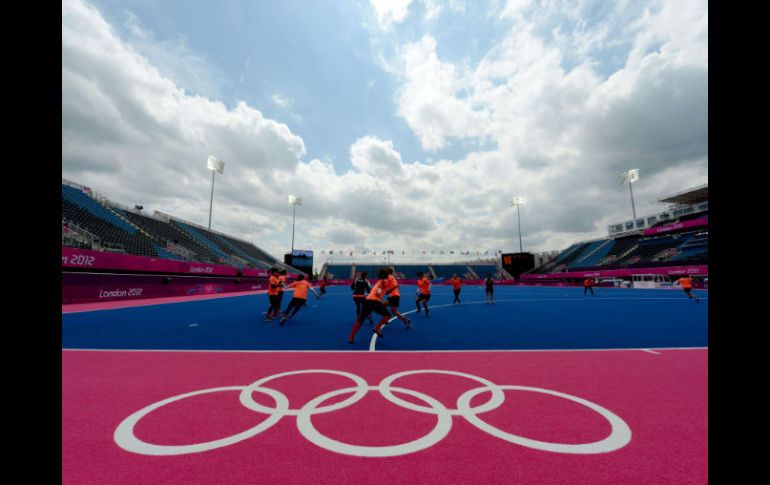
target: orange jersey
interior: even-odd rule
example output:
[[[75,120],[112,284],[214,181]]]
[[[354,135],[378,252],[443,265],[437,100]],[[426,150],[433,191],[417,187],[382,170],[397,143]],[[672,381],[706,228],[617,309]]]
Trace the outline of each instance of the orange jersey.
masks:
[[[681,285],[682,288],[692,288],[692,282],[691,278],[687,277],[683,277],[676,281]]]
[[[380,291],[383,284],[383,280],[378,280],[372,288],[367,297],[365,298],[368,300],[382,301],[382,297],[378,292]]]
[[[585,279],[584,282],[584,286],[587,287],[593,286],[593,281],[590,279]]]
[[[417,285],[419,288],[421,294],[425,295],[430,294],[430,290],[431,284],[429,280],[424,277],[419,279],[418,278]]]
[[[269,281],[268,295],[275,295],[279,294],[279,290],[280,280],[278,277],[274,276],[270,276]]]
[[[461,288],[462,283],[459,277],[457,278],[452,278],[451,281],[453,288],[453,289],[457,290]]]
[[[293,297],[301,299],[307,299],[307,295],[308,291],[311,286],[305,279],[300,281],[296,281],[290,284],[287,288],[294,288],[294,293]]]
[[[384,283],[383,287],[385,291],[390,291],[389,295],[394,296],[400,296],[397,280],[390,274],[387,279]]]

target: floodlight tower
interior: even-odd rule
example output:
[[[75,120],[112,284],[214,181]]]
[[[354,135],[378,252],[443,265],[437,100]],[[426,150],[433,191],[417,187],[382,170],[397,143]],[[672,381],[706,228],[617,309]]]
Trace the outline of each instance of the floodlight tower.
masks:
[[[296,206],[298,205],[302,205],[302,198],[293,195],[289,195],[288,198],[289,204],[293,205],[293,214],[292,231],[292,235],[291,252],[293,256],[294,242],[294,230],[295,226]]]
[[[636,216],[633,195],[632,187],[632,183],[639,180],[639,169],[632,169],[620,175],[621,183],[628,183],[630,191],[634,224],[636,224]]]
[[[516,206],[517,210],[518,229],[520,244],[520,253],[523,252],[521,234],[520,221],[520,217],[519,206],[525,203],[524,197],[516,196],[511,201],[511,206]]]
[[[210,155],[207,161],[207,168],[212,170],[212,183],[210,203],[210,207],[208,229],[211,230],[211,219],[213,204],[214,182],[215,173],[218,172],[222,174],[224,167],[224,162]]]

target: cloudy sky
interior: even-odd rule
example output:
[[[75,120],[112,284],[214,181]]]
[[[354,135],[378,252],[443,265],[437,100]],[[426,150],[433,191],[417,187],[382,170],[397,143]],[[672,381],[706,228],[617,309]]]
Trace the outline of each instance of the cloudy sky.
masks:
[[[62,0],[62,177],[90,187],[117,202],[163,212],[207,226],[212,173],[205,166],[209,154],[225,161],[225,173],[216,177],[211,228],[251,241],[278,257],[290,248],[292,221],[289,193],[304,198],[297,210],[295,248],[313,249],[320,264],[331,249],[337,261],[380,261],[382,256],[361,256],[363,252],[394,250],[394,261],[439,260],[450,260],[449,252],[519,251],[515,208],[510,206],[511,196],[525,196],[520,222],[525,252],[560,250],[575,242],[607,236],[607,225],[632,218],[630,195],[617,176],[630,168],[640,169],[640,180],[632,187],[638,216],[665,209],[659,198],[708,182],[708,9],[706,0],[635,1],[577,0],[282,0],[256,2],[248,0]]]

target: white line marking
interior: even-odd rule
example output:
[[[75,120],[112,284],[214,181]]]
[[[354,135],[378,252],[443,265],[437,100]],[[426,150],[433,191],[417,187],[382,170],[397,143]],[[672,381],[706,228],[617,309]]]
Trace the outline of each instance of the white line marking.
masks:
[[[661,355],[659,354],[661,353],[657,352],[647,349],[639,349],[645,352],[652,353],[652,354]]]
[[[690,301],[682,298],[601,298],[599,299],[587,297],[585,299],[581,298],[569,298],[547,299],[511,299],[495,300],[495,302],[506,302],[525,301],[529,302],[534,301],[588,301],[611,300],[673,300]],[[377,335],[373,333],[370,342],[369,349],[370,353],[375,351]],[[460,306],[464,305],[479,304],[486,303],[486,301],[475,301],[473,302],[459,303]],[[443,307],[454,306],[455,303],[432,306],[428,309],[440,308]],[[416,313],[416,310],[407,311],[401,314],[406,315],[412,313]],[[383,327],[383,329],[389,324],[398,317],[394,317],[387,321],[389,322]],[[707,300],[709,298],[700,298],[703,300]]]
[[[210,353],[335,353],[368,352],[363,350],[210,350],[188,349],[99,349],[77,348],[62,348],[62,351],[114,352],[175,352],[180,353],[187,352]],[[379,353],[444,353],[463,352],[467,353],[482,352],[570,352],[601,351],[638,351],[644,349],[636,348],[598,348],[594,349],[473,349],[441,350],[380,350]],[[658,350],[708,350],[708,347],[673,347],[671,348],[655,348]]]

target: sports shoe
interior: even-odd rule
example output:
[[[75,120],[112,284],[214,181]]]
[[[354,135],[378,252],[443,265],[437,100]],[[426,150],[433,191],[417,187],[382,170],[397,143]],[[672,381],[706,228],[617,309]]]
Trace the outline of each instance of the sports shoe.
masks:
[[[287,319],[285,317],[281,319],[279,323],[280,325],[284,325]]]
[[[351,344],[355,342],[354,341],[352,338],[348,338],[347,342]]]
[[[372,330],[374,331],[373,332],[381,338],[385,337],[384,336],[380,330],[377,330],[376,328]]]

